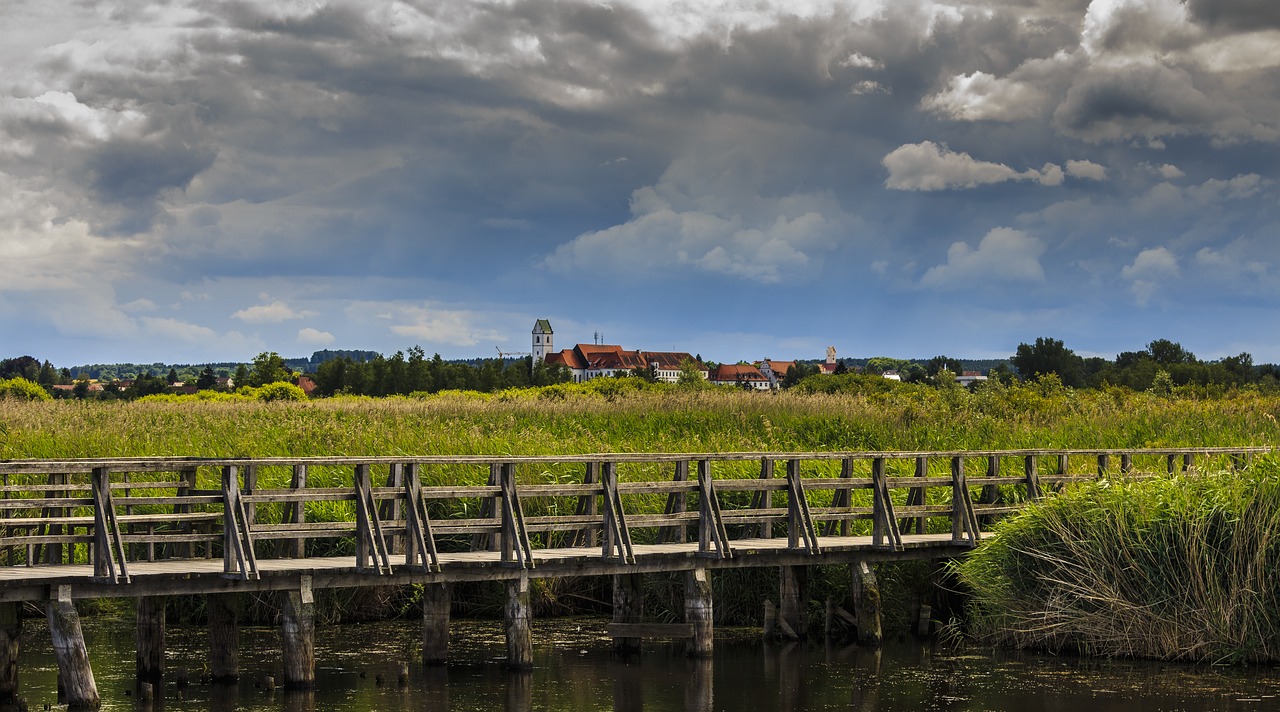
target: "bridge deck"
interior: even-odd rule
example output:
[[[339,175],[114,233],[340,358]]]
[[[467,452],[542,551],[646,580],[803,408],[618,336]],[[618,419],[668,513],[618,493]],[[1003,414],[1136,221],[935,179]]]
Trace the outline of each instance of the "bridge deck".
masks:
[[[300,576],[312,576],[316,588],[418,583],[437,581],[455,582],[514,579],[524,575],[540,578],[600,575],[633,572],[678,571],[702,567],[711,569],[806,564],[834,564],[870,559],[941,558],[956,556],[969,548],[967,544],[954,544],[950,534],[903,535],[901,552],[875,547],[871,536],[819,536],[820,554],[789,548],[787,538],[759,538],[732,540],[732,558],[700,556],[697,542],[634,545],[634,563],[602,559],[599,547],[534,549],[532,569],[524,569],[502,562],[500,551],[440,552],[441,572],[429,573],[400,564],[388,575],[358,571],[353,556],[290,559],[260,559],[257,565],[261,578],[245,580],[225,574],[222,559],[176,559],[129,562],[130,583],[95,583],[92,564],[73,564],[0,567],[0,601],[45,600],[57,586],[71,586],[72,598],[89,598],[296,589]]]

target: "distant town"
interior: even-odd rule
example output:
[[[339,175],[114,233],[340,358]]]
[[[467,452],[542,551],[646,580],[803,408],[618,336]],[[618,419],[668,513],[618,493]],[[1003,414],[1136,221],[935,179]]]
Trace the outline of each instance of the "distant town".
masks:
[[[390,356],[367,350],[320,350],[305,358],[284,358],[275,353],[262,353],[248,363],[166,364],[89,364],[63,368],[29,355],[0,359],[0,379],[25,379],[57,398],[129,399],[156,394],[195,394],[202,391],[228,392],[283,382],[295,385],[308,398],[343,394],[383,396],[456,390],[492,392],[513,388],[587,382],[603,378],[638,378],[649,382],[730,387],[763,392],[785,390],[809,378],[871,376],[893,382],[940,384],[940,379],[971,389],[991,379],[1007,383],[1051,374],[1067,387],[1124,387],[1136,390],[1190,386],[1280,388],[1280,368],[1272,364],[1254,364],[1249,353],[1203,362],[1176,342],[1162,339],[1149,343],[1145,350],[1119,353],[1114,360],[1079,356],[1059,340],[1044,338],[1021,344],[1011,358],[976,360],[937,356],[927,359],[901,359],[889,357],[840,358],[832,345],[821,356],[803,354],[780,360],[769,356],[718,363],[687,352],[651,351],[603,343],[599,337],[557,350],[551,321],[537,318],[530,332],[530,351],[498,352],[495,357],[445,360],[416,346]]]

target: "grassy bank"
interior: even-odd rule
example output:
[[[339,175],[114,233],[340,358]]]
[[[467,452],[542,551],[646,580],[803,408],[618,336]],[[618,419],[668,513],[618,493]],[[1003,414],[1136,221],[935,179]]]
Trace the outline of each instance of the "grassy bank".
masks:
[[[981,640],[1017,646],[1105,655],[1217,662],[1272,662],[1280,659],[1280,580],[1274,575],[1280,564],[1280,464],[1268,457],[1243,471],[1140,481],[1102,481],[1047,500],[1004,521],[996,535],[957,566],[959,576],[973,591],[969,625]]]

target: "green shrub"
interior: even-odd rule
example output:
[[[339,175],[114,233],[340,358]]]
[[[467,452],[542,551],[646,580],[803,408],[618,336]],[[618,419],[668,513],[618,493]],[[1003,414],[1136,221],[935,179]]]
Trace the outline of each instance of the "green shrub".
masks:
[[[0,379],[0,399],[7,398],[34,401],[45,401],[52,400],[52,396],[42,387],[38,384],[22,377],[16,377],[11,379]]]
[[[266,402],[281,401],[304,401],[309,400],[302,388],[294,384],[285,382],[275,382],[264,385],[254,390],[254,396],[257,400]]]

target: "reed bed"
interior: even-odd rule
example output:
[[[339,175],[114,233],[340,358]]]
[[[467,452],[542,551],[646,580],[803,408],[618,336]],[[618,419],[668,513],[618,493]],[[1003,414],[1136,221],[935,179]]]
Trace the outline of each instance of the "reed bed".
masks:
[[[1007,519],[981,547],[954,567],[971,591],[970,631],[981,640],[1015,646],[1098,655],[1212,662],[1272,662],[1280,658],[1280,581],[1274,574],[1280,564],[1280,463],[1268,456],[1244,470],[1136,481],[1105,480],[1047,499]]]

